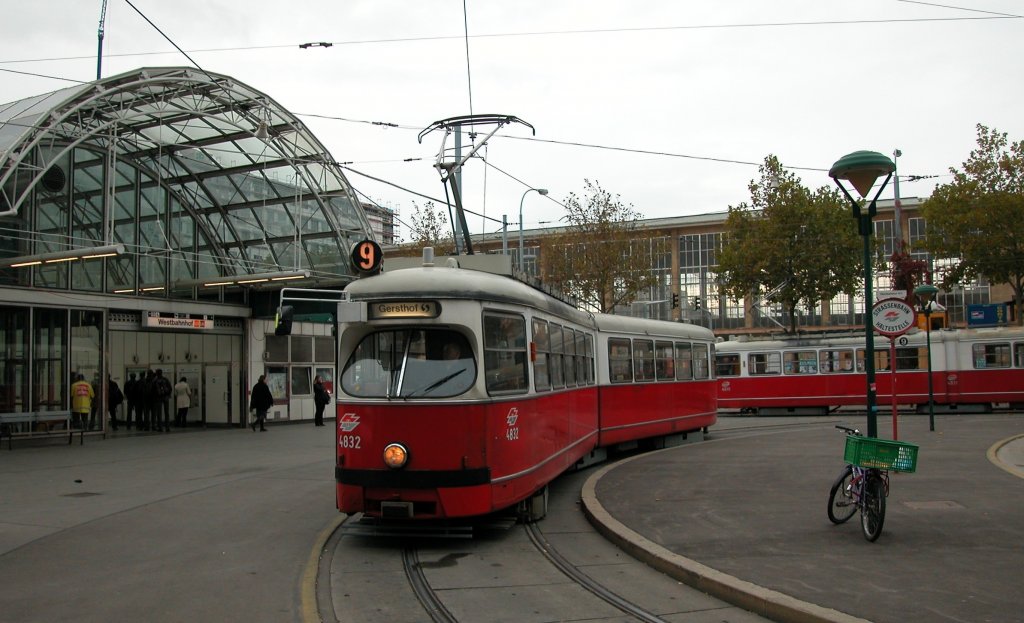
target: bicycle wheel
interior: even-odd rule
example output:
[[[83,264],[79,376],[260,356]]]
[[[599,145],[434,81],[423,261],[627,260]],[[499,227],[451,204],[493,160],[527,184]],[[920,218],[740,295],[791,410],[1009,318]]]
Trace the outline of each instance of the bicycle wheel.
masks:
[[[857,510],[857,505],[850,488],[852,477],[852,469],[848,464],[831,487],[827,512],[829,520],[835,524],[841,524],[850,519]]]
[[[885,508],[886,498],[885,485],[881,477],[876,474],[869,474],[863,488],[861,512],[861,524],[864,537],[870,542],[876,541],[881,534],[885,516]]]

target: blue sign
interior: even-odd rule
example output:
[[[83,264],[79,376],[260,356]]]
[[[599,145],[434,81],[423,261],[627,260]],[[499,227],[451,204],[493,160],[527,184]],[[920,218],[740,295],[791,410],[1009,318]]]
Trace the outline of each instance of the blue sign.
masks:
[[[1008,317],[1007,308],[1005,304],[969,304],[967,323],[969,327],[1006,325]]]

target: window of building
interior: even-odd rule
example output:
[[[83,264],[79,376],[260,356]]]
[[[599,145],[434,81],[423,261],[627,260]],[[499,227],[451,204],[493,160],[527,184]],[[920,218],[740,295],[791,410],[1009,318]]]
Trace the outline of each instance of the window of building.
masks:
[[[291,369],[291,396],[299,395],[303,396],[312,394],[311,376],[311,367],[305,366],[293,366]]]

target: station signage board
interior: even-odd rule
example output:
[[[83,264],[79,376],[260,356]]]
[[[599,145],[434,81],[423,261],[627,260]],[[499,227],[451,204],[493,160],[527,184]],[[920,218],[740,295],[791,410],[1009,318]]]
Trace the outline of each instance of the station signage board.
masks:
[[[162,316],[157,313],[151,312],[145,318],[144,326],[148,328],[190,330],[210,330],[214,328],[214,320],[208,317],[196,318],[181,317],[180,315],[173,317]]]
[[[875,303],[872,309],[874,328],[880,334],[891,337],[902,335],[916,324],[916,315],[914,309],[902,299],[896,298],[886,298]]]

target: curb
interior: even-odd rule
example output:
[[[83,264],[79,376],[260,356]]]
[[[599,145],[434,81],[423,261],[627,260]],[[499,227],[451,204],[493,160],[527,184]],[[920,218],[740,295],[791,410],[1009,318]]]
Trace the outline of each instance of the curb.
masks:
[[[785,594],[750,583],[674,553],[625,526],[605,510],[596,496],[596,487],[602,476],[614,468],[647,455],[638,455],[603,467],[585,481],[581,495],[584,512],[591,524],[605,537],[636,559],[687,585],[733,605],[770,619],[784,623],[871,623],[866,620],[800,600]]]

